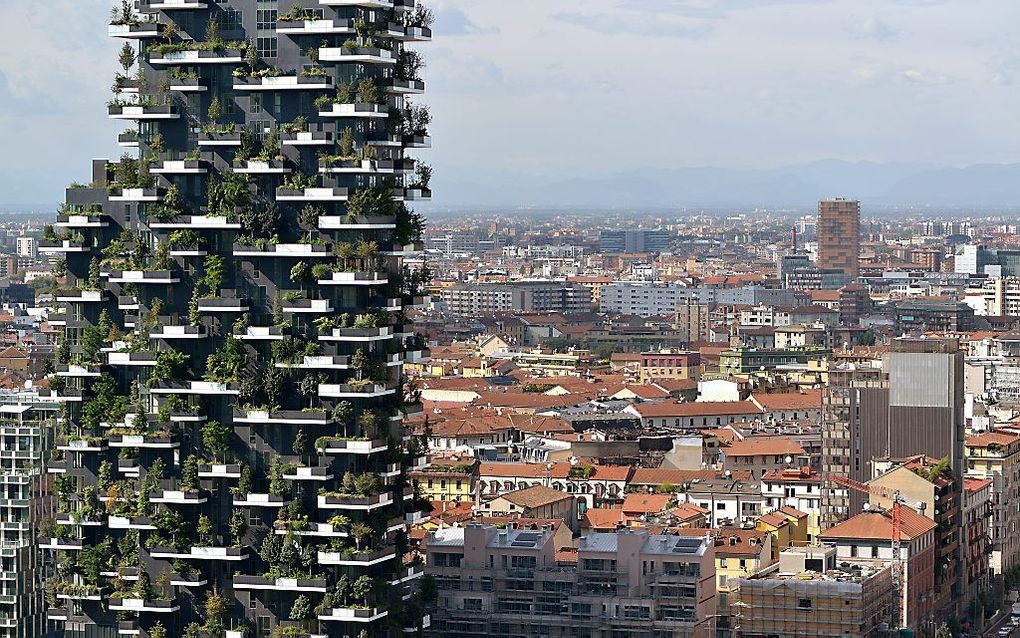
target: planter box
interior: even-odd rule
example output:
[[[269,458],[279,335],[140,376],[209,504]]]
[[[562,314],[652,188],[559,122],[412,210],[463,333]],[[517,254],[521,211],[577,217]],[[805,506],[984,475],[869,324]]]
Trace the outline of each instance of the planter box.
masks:
[[[343,496],[317,495],[317,508],[324,509],[362,510],[366,511],[389,505],[393,503],[393,495],[389,492],[385,492],[380,494],[372,496]]]
[[[365,216],[350,217],[346,216],[324,216],[319,216],[319,221],[318,225],[320,230],[388,230],[395,229],[396,225],[396,217],[378,216],[367,217]]]
[[[214,64],[239,64],[243,63],[244,52],[239,49],[225,49],[221,51],[200,50],[172,52],[162,55],[155,53],[150,56],[150,64],[157,65],[167,65]]]

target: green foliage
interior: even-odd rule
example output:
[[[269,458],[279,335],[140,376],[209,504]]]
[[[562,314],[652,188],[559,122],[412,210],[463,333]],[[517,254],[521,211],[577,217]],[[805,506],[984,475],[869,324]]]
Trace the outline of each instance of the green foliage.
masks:
[[[230,442],[233,437],[233,432],[232,428],[215,420],[209,420],[202,427],[202,435],[203,445],[208,452],[217,460],[225,460],[229,451]]]
[[[125,73],[129,72],[131,68],[134,64],[136,59],[136,55],[133,48],[130,43],[125,42],[120,51],[118,60]]]
[[[229,524],[232,541],[235,546],[241,546],[245,535],[248,529],[248,523],[244,512],[240,509],[234,508]]]
[[[219,97],[215,96],[211,101],[207,111],[208,119],[214,123],[217,123],[223,114],[223,109]]]
[[[196,456],[190,454],[185,461],[182,470],[182,475],[181,484],[184,491],[193,492],[199,490],[199,463]]]
[[[222,383],[238,381],[247,364],[247,356],[243,342],[229,335],[217,350],[207,358],[205,376],[206,380]]]
[[[397,212],[397,205],[393,200],[391,187],[385,185],[359,189],[350,195],[348,203],[348,216],[352,218],[363,216],[395,216]]]
[[[180,379],[186,376],[187,371],[190,360],[190,356],[185,352],[174,350],[163,350],[158,353],[156,359],[156,363],[152,371],[149,381],[150,387],[161,382],[167,382]]]
[[[314,613],[313,608],[309,599],[306,595],[300,594],[295,600],[290,610],[289,619],[295,621],[305,621],[314,618]]]

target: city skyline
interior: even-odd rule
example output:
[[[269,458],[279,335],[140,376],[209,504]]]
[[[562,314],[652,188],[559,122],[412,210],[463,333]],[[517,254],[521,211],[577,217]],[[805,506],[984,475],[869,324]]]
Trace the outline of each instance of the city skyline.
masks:
[[[957,1],[846,2],[701,0],[697,1],[515,3],[512,11],[495,3],[438,2],[436,32],[445,39],[429,60],[436,134],[445,141],[430,153],[444,205],[566,205],[645,206],[795,204],[810,207],[813,199],[840,194],[860,198],[863,204],[1003,204],[1016,200],[1012,187],[988,184],[1017,183],[1013,152],[1020,134],[1012,120],[1016,99],[1010,91],[1020,55],[993,27],[1016,18],[1020,8],[1001,1],[983,0],[981,10]],[[116,46],[90,36],[108,20],[107,2],[63,0],[41,6],[16,3],[0,34],[0,55],[11,62],[0,74],[0,130],[14,152],[0,162],[0,203],[31,205],[56,204],[71,175],[86,180],[79,167],[81,157],[119,157],[119,150],[108,142],[117,127],[95,116],[110,95],[107,87],[90,79],[114,75]],[[988,163],[995,166],[939,173],[940,168]],[[59,100],[48,92],[54,80],[64,88]],[[814,163],[831,159],[869,164]],[[576,162],[577,156],[599,158],[596,162]],[[681,170],[693,167],[718,167],[707,171]],[[63,61],[53,70],[46,60]]]

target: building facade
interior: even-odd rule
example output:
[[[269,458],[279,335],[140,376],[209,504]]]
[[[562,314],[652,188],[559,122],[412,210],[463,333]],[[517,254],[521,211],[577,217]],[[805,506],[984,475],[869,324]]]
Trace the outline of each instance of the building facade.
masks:
[[[429,111],[408,97],[423,92],[422,59],[410,44],[430,39],[431,13],[411,0],[300,2],[286,8],[264,0],[118,2],[109,33],[124,41],[109,117],[135,124],[118,138],[127,151],[119,161],[94,160],[90,186],[69,188],[53,244],[66,254],[68,285],[56,294],[67,318],[57,360],[67,373],[50,381],[56,397],[68,405],[56,441],[68,467],[58,494],[62,524],[47,545],[59,565],[49,617],[75,636],[269,635],[276,630],[330,636],[399,636],[428,624],[414,590],[416,572],[403,565],[408,519],[419,510],[406,470],[423,462],[420,443],[404,434],[403,419],[421,409],[417,394],[404,383],[403,362],[427,354],[404,312],[421,302],[421,219],[405,202],[429,197],[430,169],[407,152],[428,147]]]
[[[62,470],[59,461],[47,469],[52,451],[54,423],[59,412],[59,404],[32,392],[10,392],[0,395],[0,480],[4,485],[4,497],[0,503],[0,635],[4,638],[32,638],[51,635],[46,616],[46,587],[48,577],[52,575],[54,564],[50,556],[40,550],[40,545],[46,545],[57,522],[51,478]]]
[[[552,542],[552,530],[536,531],[476,525],[434,531],[427,540],[427,570],[438,586],[439,600],[432,626],[431,636],[487,636],[571,638],[609,638],[623,635],[653,638],[712,638],[715,634],[715,588],[714,543],[706,538],[648,534],[644,532],[590,533],[580,541],[576,554],[559,560]]]
[[[860,201],[839,198],[820,200],[818,207],[817,234],[817,260],[816,264],[819,269],[840,269],[854,281],[858,275],[859,270],[860,234]]]

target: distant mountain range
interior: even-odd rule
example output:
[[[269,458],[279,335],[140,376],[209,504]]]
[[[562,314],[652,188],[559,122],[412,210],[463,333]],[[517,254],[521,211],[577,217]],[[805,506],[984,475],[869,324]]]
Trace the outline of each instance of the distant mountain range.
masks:
[[[704,209],[733,209],[776,208],[811,210],[820,198],[842,196],[861,199],[866,215],[880,214],[885,209],[916,208],[960,212],[1020,212],[1020,164],[982,164],[958,168],[932,165],[824,160],[770,169],[678,168],[635,169],[559,180],[536,174],[499,172],[473,174],[470,180],[459,180],[457,170],[446,170],[438,161],[434,181],[435,203],[417,206],[426,211],[505,208],[622,210],[647,209],[674,211],[685,208]],[[14,195],[10,200],[0,203],[0,214],[18,212],[52,215],[57,202],[18,204],[16,197],[26,189],[6,181],[12,176],[0,176],[0,195]]]
[[[823,160],[814,162],[771,169],[679,168],[639,169],[557,181],[552,181],[536,175],[499,175],[483,182],[446,180],[439,166],[434,185],[437,208],[479,206],[619,208],[651,207],[662,208],[701,207],[778,207],[811,208],[818,199],[835,196],[854,197],[871,206],[953,208],[977,207],[1020,210],[1020,164],[996,165],[978,165],[956,168],[910,164],[889,164]]]

